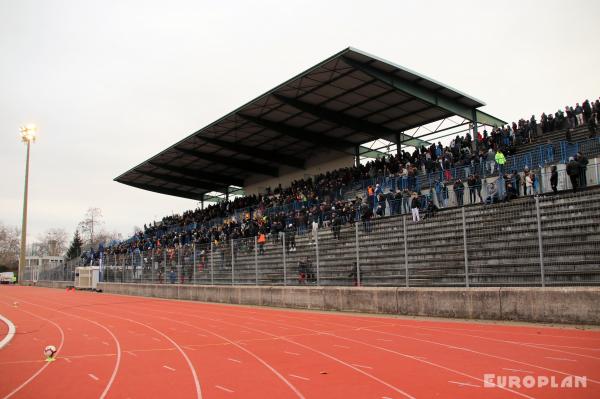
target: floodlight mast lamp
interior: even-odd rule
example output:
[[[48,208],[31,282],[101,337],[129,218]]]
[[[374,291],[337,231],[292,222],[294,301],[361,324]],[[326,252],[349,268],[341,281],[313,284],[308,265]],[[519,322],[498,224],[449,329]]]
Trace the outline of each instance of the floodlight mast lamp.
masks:
[[[20,127],[21,138],[22,142],[26,144],[27,148],[24,191],[23,212],[21,237],[20,252],[18,275],[18,283],[22,285],[22,280],[25,267],[26,241],[27,214],[28,194],[28,181],[29,169],[30,149],[31,143],[35,142],[36,138],[37,128],[34,124],[30,124]]]

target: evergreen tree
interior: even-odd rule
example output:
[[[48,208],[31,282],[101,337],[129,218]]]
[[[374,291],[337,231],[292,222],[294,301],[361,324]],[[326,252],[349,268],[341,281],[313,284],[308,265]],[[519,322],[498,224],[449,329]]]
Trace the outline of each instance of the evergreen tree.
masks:
[[[83,245],[83,242],[81,238],[78,230],[76,230],[73,239],[67,252],[67,257],[68,259],[72,259],[78,257],[81,253],[81,249]]]

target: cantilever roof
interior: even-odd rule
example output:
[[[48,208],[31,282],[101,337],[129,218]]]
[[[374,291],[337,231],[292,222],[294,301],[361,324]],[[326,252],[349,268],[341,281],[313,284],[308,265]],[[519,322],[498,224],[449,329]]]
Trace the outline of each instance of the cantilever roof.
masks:
[[[204,194],[213,191],[226,192],[228,186],[243,187],[245,179],[253,175],[278,176],[282,167],[302,169],[306,160],[331,149],[354,155],[356,146],[378,139],[384,139],[395,142],[400,139],[402,145],[418,146],[427,142],[402,134],[406,130],[457,115],[470,120],[476,119],[489,124],[505,123],[476,109],[486,104],[479,100],[408,69],[353,48],[347,48],[235,110],[119,176],[115,180],[135,187],[166,194],[200,200]]]

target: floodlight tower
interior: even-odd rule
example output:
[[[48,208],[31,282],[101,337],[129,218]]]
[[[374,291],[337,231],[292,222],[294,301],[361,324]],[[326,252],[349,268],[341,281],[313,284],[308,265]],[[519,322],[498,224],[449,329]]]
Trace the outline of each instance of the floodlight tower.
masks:
[[[20,127],[21,138],[22,142],[26,144],[27,148],[26,162],[23,206],[22,229],[21,234],[20,255],[18,273],[18,283],[21,284],[25,267],[26,243],[27,214],[28,194],[28,180],[29,170],[30,148],[31,144],[36,140],[37,127],[33,124],[29,124],[24,126]]]

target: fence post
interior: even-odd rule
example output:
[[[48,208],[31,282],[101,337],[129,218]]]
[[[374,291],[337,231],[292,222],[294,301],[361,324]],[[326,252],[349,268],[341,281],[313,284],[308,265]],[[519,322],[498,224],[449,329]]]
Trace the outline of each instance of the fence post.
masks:
[[[154,269],[155,265],[154,260],[154,248],[152,248],[151,251],[151,277],[151,284],[154,284]]]
[[[196,282],[196,253],[195,242],[193,242],[192,245],[193,256],[192,257],[192,284],[195,284]]]
[[[320,273],[319,252],[319,230],[318,227],[315,231],[315,241],[316,261],[316,281],[318,287],[320,284]]]
[[[282,243],[283,257],[283,285],[286,286],[287,284],[287,280],[286,261],[286,234],[284,231]]]
[[[468,260],[467,232],[466,227],[465,207],[461,208],[462,212],[462,217],[463,239],[464,255],[465,277],[465,284],[468,289],[470,285],[469,283]]]
[[[403,235],[404,247],[405,269],[405,287],[409,288],[409,280],[408,261],[407,240],[407,232],[406,219],[406,215],[404,215],[402,219],[403,219]]]
[[[213,246],[213,242],[211,239],[210,248],[210,265],[211,285],[214,285],[214,265]]]
[[[538,234],[539,256],[540,264],[541,282],[541,286],[545,288],[545,272],[544,263],[543,246],[542,237],[541,222],[539,202],[539,197],[535,197],[536,210],[537,228]]]
[[[356,279],[357,286],[361,287],[361,276],[360,267],[359,246],[359,232],[358,223],[355,223],[355,243],[356,265],[356,275],[357,281]]]
[[[258,253],[257,240],[257,236],[254,236],[254,253],[255,271],[255,275],[256,285],[259,285],[258,278]]]
[[[126,267],[125,256],[123,256],[122,259],[122,277],[121,282],[124,283],[125,281],[125,271]]]
[[[235,262],[234,255],[234,240],[232,239],[230,240],[231,244],[231,281],[233,286],[235,284],[234,271]]]

